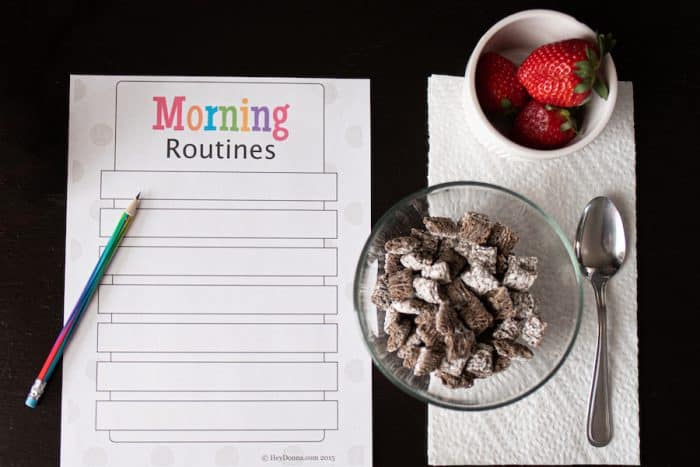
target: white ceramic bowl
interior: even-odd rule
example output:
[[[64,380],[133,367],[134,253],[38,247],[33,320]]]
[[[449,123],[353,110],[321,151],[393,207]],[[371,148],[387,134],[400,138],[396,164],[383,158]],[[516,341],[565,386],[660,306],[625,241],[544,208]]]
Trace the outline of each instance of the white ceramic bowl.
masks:
[[[601,72],[609,88],[609,95],[606,101],[595,94],[584,107],[578,135],[564,148],[549,150],[531,149],[513,142],[492,125],[480,106],[476,93],[475,78],[476,67],[480,56],[487,52],[496,52],[508,58],[518,65],[537,47],[552,42],[574,38],[583,38],[595,41],[595,34],[593,30],[569,15],[556,11],[539,9],[522,11],[504,18],[489,29],[478,42],[469,59],[466,68],[463,93],[464,106],[468,125],[479,142],[492,152],[501,156],[529,160],[542,160],[560,157],[574,152],[584,147],[599,135],[606,125],[614,109],[617,96],[617,76],[615,66],[610,54],[606,55],[601,64]]]

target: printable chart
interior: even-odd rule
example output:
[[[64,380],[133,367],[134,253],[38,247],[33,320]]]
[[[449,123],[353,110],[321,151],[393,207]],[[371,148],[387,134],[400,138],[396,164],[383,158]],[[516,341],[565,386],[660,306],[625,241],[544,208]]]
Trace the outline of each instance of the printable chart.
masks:
[[[81,76],[71,76],[65,308],[69,313],[124,207],[141,190],[141,207],[66,353],[63,370],[61,466],[219,466],[306,465],[371,466],[371,366],[352,307],[353,277],[357,258],[370,228],[370,125],[369,80]]]

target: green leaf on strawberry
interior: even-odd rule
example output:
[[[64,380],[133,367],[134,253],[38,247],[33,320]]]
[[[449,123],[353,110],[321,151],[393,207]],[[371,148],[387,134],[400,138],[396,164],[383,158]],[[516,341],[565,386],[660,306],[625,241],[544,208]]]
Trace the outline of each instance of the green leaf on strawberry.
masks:
[[[604,81],[599,79],[594,82],[593,87],[596,93],[604,99],[607,100],[609,94],[609,90],[607,86],[604,82]]]
[[[585,93],[589,91],[590,91],[591,87],[590,81],[582,81],[582,82],[575,86],[573,92],[579,94]]]

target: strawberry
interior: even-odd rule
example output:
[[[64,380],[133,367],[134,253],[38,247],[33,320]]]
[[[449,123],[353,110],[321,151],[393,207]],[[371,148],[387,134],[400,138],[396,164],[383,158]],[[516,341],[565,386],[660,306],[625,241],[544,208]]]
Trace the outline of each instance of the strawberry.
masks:
[[[513,141],[528,147],[538,149],[554,149],[566,145],[576,134],[576,123],[568,109],[558,108],[532,100],[519,112],[515,119],[512,135]]]
[[[477,65],[475,81],[478,99],[481,105],[487,113],[510,114],[523,107],[529,98],[525,88],[517,81],[517,67],[509,60],[495,53],[487,52],[481,56]]]
[[[581,39],[572,39],[548,44],[535,49],[525,60],[518,69],[517,74],[518,79],[532,97],[543,103],[561,107],[573,107],[582,105],[589,99],[592,89],[604,99],[608,99],[608,87],[598,76],[601,58],[611,50],[615,43],[611,34],[604,35],[600,34],[597,38],[597,44]]]

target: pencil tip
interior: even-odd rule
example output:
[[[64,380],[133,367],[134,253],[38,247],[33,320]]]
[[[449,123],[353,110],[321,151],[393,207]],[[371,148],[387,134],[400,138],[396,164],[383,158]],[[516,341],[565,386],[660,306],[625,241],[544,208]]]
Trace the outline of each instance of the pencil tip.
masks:
[[[139,200],[141,195],[141,191],[140,190],[137,194],[135,199]]]

